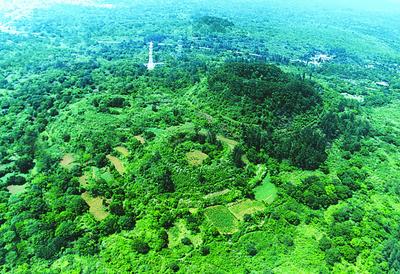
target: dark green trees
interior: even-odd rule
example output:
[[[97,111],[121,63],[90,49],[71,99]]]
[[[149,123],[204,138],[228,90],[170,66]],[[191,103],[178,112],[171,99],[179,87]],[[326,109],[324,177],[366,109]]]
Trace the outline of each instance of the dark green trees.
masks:
[[[292,146],[290,152],[290,157],[292,161],[295,165],[305,169],[315,169],[319,167],[319,165],[325,161],[327,157],[325,150],[327,146],[327,140],[324,134],[318,129],[314,129],[310,127],[305,127],[307,128],[302,129],[296,134],[292,140]]]

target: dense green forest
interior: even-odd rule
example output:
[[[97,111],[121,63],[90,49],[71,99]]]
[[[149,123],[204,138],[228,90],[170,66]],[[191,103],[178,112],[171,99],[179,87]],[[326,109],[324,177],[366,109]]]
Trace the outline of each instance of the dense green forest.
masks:
[[[348,3],[340,1],[235,1],[71,1],[0,2],[0,272],[8,273],[400,273],[400,42],[400,4],[387,0],[378,5],[372,1]],[[147,69],[150,41],[154,47],[155,70]]]

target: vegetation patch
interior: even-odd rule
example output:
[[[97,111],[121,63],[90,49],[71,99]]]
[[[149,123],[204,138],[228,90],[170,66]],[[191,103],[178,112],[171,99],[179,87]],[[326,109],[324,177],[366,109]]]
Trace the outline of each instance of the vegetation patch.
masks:
[[[111,184],[114,180],[114,178],[111,173],[107,172],[105,172],[101,174],[100,178],[104,179],[107,183]]]
[[[238,144],[238,142],[234,140],[227,138],[221,135],[218,135],[217,138],[219,141],[228,146],[230,150],[233,150]]]
[[[197,19],[196,24],[197,22],[196,27],[200,30],[204,32],[224,32],[228,29],[234,26],[234,24],[230,21],[226,19],[214,16],[204,16]]]
[[[201,245],[203,241],[202,240],[201,235],[193,235],[190,230],[188,230],[183,219],[180,219],[175,223],[173,227],[168,230],[168,238],[169,242],[168,246],[169,248],[173,248],[182,244],[182,240],[186,238],[188,238],[192,244],[196,247],[197,247]]]
[[[194,166],[198,166],[202,165],[204,161],[208,158],[208,155],[198,150],[194,150],[196,151],[188,152],[186,155],[187,160],[190,165]]]
[[[277,195],[277,188],[274,184],[269,181],[269,179],[265,179],[262,184],[257,187],[254,189],[255,199],[258,201],[263,201],[269,204],[270,204],[276,199]]]
[[[107,159],[112,163],[117,171],[120,175],[124,175],[124,174],[126,170],[121,160],[116,157],[109,155],[107,155]]]
[[[238,231],[238,227],[239,223],[237,219],[236,218],[227,207],[220,205],[217,206],[209,207],[205,209],[205,215],[208,219],[218,230],[221,234],[232,234]]]
[[[226,189],[224,190],[208,194],[203,197],[206,199],[213,199],[224,195],[230,192],[232,190],[228,189]]]
[[[257,212],[263,211],[265,209],[265,205],[261,202],[248,199],[245,200],[237,203],[232,204],[228,206],[229,211],[238,219],[242,221],[244,220],[244,216],[247,215],[251,215]]]

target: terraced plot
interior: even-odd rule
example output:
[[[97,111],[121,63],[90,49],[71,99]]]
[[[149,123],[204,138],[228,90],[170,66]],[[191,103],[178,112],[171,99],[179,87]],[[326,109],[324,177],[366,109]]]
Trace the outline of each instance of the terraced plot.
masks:
[[[265,180],[262,184],[254,189],[255,199],[258,201],[263,201],[269,204],[270,204],[276,199],[277,195],[277,190],[276,186],[267,180]]]
[[[239,223],[238,221],[233,214],[229,211],[227,207],[220,205],[211,207],[205,209],[205,215],[210,222],[216,227],[221,234],[232,234],[238,231],[238,227]]]
[[[239,220],[242,221],[244,220],[244,216],[248,214],[249,215],[262,211],[265,209],[265,205],[261,202],[248,199],[243,201],[229,205],[228,207],[229,211]]]

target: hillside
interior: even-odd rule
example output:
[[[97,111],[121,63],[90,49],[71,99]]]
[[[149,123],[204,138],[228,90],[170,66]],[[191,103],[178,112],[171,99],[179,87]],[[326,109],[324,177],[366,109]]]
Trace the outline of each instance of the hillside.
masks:
[[[324,6],[278,1],[234,1],[229,5],[214,1],[185,1],[179,4],[173,1],[60,1],[31,3],[28,8],[0,5],[0,34],[0,256],[1,273],[353,273],[399,273],[400,167],[399,49],[397,9],[372,9],[373,2],[359,10],[341,3]],[[154,70],[146,69],[150,42],[154,42]]]

